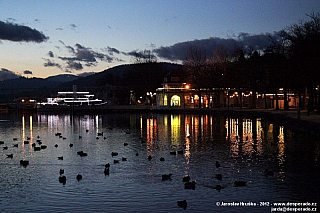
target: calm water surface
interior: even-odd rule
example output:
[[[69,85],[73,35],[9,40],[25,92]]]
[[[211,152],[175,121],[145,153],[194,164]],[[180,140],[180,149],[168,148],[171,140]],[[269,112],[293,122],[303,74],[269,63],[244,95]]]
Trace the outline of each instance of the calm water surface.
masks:
[[[214,115],[117,114],[71,116],[67,115],[0,115],[0,140],[5,142],[0,146],[0,212],[185,212],[270,212],[273,202],[319,202],[319,139],[315,135],[295,133],[282,126],[271,123],[262,118],[229,117]],[[259,205],[261,201],[270,206],[242,207],[217,206],[217,202],[253,202]],[[185,189],[182,179],[186,175],[190,175],[191,179],[196,181],[195,190]],[[38,145],[37,139],[48,147],[39,151],[34,151],[32,144]],[[59,169],[63,169],[67,180],[65,185],[59,182]],[[245,187],[235,187],[234,182],[239,180],[248,182]],[[187,209],[178,207],[177,201],[187,200]],[[105,163],[110,163],[110,175],[104,175]],[[173,174],[171,180],[162,181],[162,174]],[[265,169],[273,170],[275,176],[264,176]],[[20,165],[20,160],[29,160],[27,168]],[[81,157],[77,154],[78,150],[86,152],[87,156]],[[169,152],[183,150],[183,154],[173,155]],[[84,178],[78,182],[76,178],[77,174],[81,174]],[[111,152],[119,152],[118,156],[111,157]],[[222,174],[222,180],[216,179],[216,174]],[[216,190],[216,185],[222,185],[221,191]],[[7,154],[13,154],[13,158],[7,158]],[[216,168],[216,161],[220,163],[220,167]],[[54,135],[59,132],[63,138]],[[58,160],[58,156],[63,156],[63,160]],[[128,161],[122,161],[122,157],[126,157]],[[114,160],[119,160],[119,164],[114,164]],[[147,159],[149,155],[153,156],[151,160]],[[159,161],[162,156],[166,161]],[[98,136],[102,131],[104,136]],[[30,144],[23,144],[28,140]],[[72,143],[73,147],[68,146]]]

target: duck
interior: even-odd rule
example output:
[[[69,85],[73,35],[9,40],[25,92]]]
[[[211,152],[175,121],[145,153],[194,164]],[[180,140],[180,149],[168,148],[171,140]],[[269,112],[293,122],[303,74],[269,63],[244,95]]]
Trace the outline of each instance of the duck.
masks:
[[[0,144],[4,144],[4,141],[0,141]]]
[[[17,138],[13,138],[13,141],[17,141],[19,139]]]
[[[222,188],[222,186],[220,185],[216,185],[215,189],[219,191],[220,192]]]
[[[268,169],[265,169],[264,173],[264,177],[265,175],[266,177],[269,176],[274,176],[274,172]]]
[[[45,145],[41,145],[41,147],[40,145],[41,149],[46,149],[48,147]]]
[[[164,161],[166,160],[162,157],[160,157],[160,161]]]
[[[216,177],[218,180],[222,180],[222,175],[221,174],[217,174]]]
[[[13,147],[18,147],[18,144],[14,144]]]
[[[109,175],[109,168],[105,168],[104,170],[104,174],[107,175]]]
[[[7,154],[7,158],[13,158],[13,154]]]
[[[79,139],[82,139],[82,137],[83,136],[79,135]]]
[[[168,174],[166,174],[162,175],[162,180],[171,180],[171,178],[172,174],[170,173]]]
[[[78,174],[76,177],[76,178],[79,182],[82,178],[82,175]]]
[[[59,182],[65,184],[66,182],[66,177],[64,176],[60,176],[59,178]]]
[[[59,132],[54,134],[56,135],[54,136],[61,136],[63,134]]]
[[[119,162],[119,160],[114,160],[114,164],[120,163]]]
[[[188,175],[183,177],[183,182],[189,182],[190,180],[190,176]]]
[[[79,156],[84,157],[88,155],[88,154],[84,152],[83,152],[79,154],[81,155]]]
[[[185,210],[187,206],[187,201],[185,200],[181,201],[177,201],[177,205],[180,207],[181,207]]]
[[[34,151],[40,151],[41,149],[41,147],[34,146]]]
[[[152,156],[150,155],[148,155],[148,160],[151,160],[152,158]]]
[[[25,140],[27,141],[24,141],[24,144],[29,144],[29,141]]]
[[[139,153],[137,151],[136,156],[139,156]]]
[[[103,132],[99,133],[98,131],[97,136],[103,136]]]
[[[176,155],[176,151],[170,151],[170,155]]]
[[[111,155],[112,157],[117,156],[118,156],[118,153],[116,152],[112,152]]]
[[[5,150],[7,150],[9,148],[6,146],[2,148]]]
[[[110,163],[106,163],[108,164],[105,164],[105,168],[110,168]]]
[[[127,146],[128,144],[129,143],[124,143],[124,146]]]
[[[235,181],[234,184],[235,187],[241,187],[246,186],[246,182],[244,181]]]
[[[64,174],[64,169],[60,169],[59,173],[60,175]]]
[[[87,130],[86,128],[86,132],[89,132],[88,128]]]
[[[56,157],[59,159],[57,160],[63,160],[63,156]]]
[[[220,166],[220,164],[217,160],[216,162],[216,168],[219,168]]]
[[[122,156],[122,161],[127,161],[127,158],[123,157]]]
[[[35,147],[37,145],[34,143],[32,143],[32,147]]]
[[[194,181],[190,182],[185,183],[185,189],[191,189],[195,190],[195,186],[196,182]]]
[[[58,144],[55,144],[56,149],[58,146]]]
[[[69,145],[70,148],[74,146],[73,145],[71,142]]]
[[[86,153],[82,151],[79,151],[76,153],[82,157],[85,156],[87,156],[87,153]]]
[[[20,164],[25,167],[29,164],[29,161],[25,160],[20,160]]]

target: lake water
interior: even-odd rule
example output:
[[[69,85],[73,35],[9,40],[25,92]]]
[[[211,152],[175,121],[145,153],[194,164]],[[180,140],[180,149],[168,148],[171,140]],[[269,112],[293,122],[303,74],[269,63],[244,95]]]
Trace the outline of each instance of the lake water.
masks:
[[[319,201],[319,183],[320,178],[319,165],[319,139],[316,135],[295,133],[283,126],[271,123],[262,118],[228,117],[221,115],[182,115],[160,114],[113,114],[72,116],[68,115],[34,115],[0,115],[0,140],[5,142],[0,146],[0,212],[212,212],[270,212],[276,202],[307,203],[315,203]],[[195,189],[185,189],[182,179],[186,174],[196,181]],[[33,143],[38,147],[37,139],[48,147],[34,152]],[[59,170],[64,168],[65,184],[59,182]],[[177,205],[177,201],[187,200],[187,206],[185,210]],[[246,181],[246,186],[234,187],[234,181]],[[257,205],[236,207],[218,206],[224,203],[231,203],[231,205]],[[110,163],[109,175],[104,174],[105,163]],[[162,180],[162,175],[172,173],[171,180]],[[274,175],[266,176],[264,173],[265,169],[273,170]],[[20,164],[20,160],[29,160],[29,165],[25,167]],[[82,157],[77,154],[78,150],[86,152],[87,156]],[[83,178],[79,182],[76,178],[77,174],[81,174]],[[111,152],[119,152],[118,156],[111,157]],[[222,175],[222,181],[216,178],[217,173]],[[216,188],[217,184],[223,187],[219,192]],[[184,152],[174,155],[170,152],[180,151]],[[13,158],[7,158],[8,154],[13,154]],[[216,168],[216,161],[220,163],[220,167]],[[122,157],[126,157],[128,161],[122,161]],[[63,137],[56,136],[59,131]],[[58,160],[61,155],[64,160]],[[114,160],[120,161],[114,165]],[[23,142],[30,141],[29,145]],[[165,160],[159,161],[162,156]],[[103,132],[103,136],[97,135]],[[150,154],[152,159],[148,160]],[[68,146],[72,143],[73,147]]]

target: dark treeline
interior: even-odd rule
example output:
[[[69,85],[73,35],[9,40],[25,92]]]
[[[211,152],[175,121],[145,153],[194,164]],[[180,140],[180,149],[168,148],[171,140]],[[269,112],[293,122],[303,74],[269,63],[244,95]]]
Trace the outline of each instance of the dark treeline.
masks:
[[[277,100],[277,95],[279,88],[283,88],[285,97],[286,97],[288,90],[298,94],[301,108],[308,106],[309,111],[315,109],[320,110],[320,106],[319,99],[320,95],[319,90],[320,72],[320,13],[307,15],[308,20],[288,27],[280,31],[275,38],[270,36],[271,45],[264,50],[258,51],[250,51],[250,47],[240,47],[230,51],[223,47],[213,51],[213,57],[207,57],[204,51],[196,47],[189,50],[189,59],[184,62],[185,68],[189,77],[189,81],[195,89],[206,88],[209,92],[214,89],[219,89],[231,88],[239,92],[252,91],[253,95],[257,92],[260,94],[275,94]],[[288,110],[288,101],[284,97],[284,108]],[[256,96],[252,95],[252,102],[254,104]],[[256,106],[252,103],[252,107]]]

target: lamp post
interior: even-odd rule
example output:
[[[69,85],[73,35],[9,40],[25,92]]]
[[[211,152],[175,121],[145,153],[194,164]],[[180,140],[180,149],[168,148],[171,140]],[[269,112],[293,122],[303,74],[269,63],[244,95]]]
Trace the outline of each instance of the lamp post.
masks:
[[[190,85],[186,84],[185,85],[183,90],[183,94],[184,106],[184,110],[185,108],[186,102],[185,104],[186,100],[185,95],[185,91],[187,91],[190,87]]]

